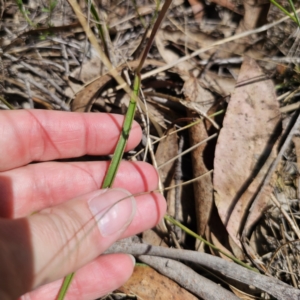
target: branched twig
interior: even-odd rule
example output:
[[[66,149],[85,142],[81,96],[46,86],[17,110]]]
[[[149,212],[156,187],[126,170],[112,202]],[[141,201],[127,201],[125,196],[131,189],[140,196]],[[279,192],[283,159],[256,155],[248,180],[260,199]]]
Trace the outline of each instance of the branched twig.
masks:
[[[145,244],[129,243],[125,240],[116,243],[104,253],[128,253],[136,256],[147,255],[165,257],[177,260],[179,259],[195,263],[210,269],[221,274],[226,277],[248,285],[254,286],[278,299],[286,300],[287,299],[300,299],[300,290],[296,289],[277,279],[260,274],[247,269],[236,264],[227,261],[221,258],[204,253],[194,251],[186,250],[169,249],[163,247],[153,246]]]
[[[142,255],[137,258],[141,261],[147,264],[162,274],[178,283],[184,288],[188,290],[199,297],[204,300],[219,300],[221,299],[220,295],[222,295],[223,299],[230,300],[238,300],[239,298],[229,291],[217,284],[200,275],[182,263],[177,261],[166,258],[152,256],[146,255]]]

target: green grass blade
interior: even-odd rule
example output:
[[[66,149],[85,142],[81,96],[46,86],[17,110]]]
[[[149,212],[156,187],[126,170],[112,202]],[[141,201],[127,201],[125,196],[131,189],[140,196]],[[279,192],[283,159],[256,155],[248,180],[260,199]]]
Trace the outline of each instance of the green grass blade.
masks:
[[[64,299],[69,288],[73,278],[74,278],[75,272],[74,272],[70,274],[65,277],[57,298],[57,300],[64,300]]]
[[[217,251],[221,253],[232,260],[236,263],[248,269],[253,271],[258,272],[258,270],[254,268],[251,267],[245,263],[230,255],[218,248],[214,245],[210,243],[200,236],[198,235],[194,232],[170,216],[165,214],[164,219],[172,224],[177,226],[187,233],[188,234],[201,241],[208,246]]]
[[[300,23],[297,12],[296,11],[294,4],[292,0],[288,0],[292,9],[292,10],[294,13],[295,18],[297,22],[296,22],[298,26],[299,27],[300,27]]]
[[[110,59],[110,57],[107,43],[105,37],[104,31],[102,27],[100,18],[96,9],[92,2],[90,2],[90,6],[91,12],[93,16],[97,23],[96,24],[99,34],[99,36],[102,42],[106,56]],[[86,0],[86,2],[89,6],[89,0]]]
[[[2,97],[0,95],[0,101],[4,103],[10,110],[14,110],[15,108],[6,100]]]
[[[291,18],[294,22],[298,24],[297,19],[291,14],[283,7],[278,3],[277,4],[276,0],[270,0],[270,2],[278,8],[285,14]]]
[[[24,9],[24,5],[22,0],[16,0],[16,3],[19,9],[19,10],[22,14],[27,22],[30,26],[34,26],[33,22],[32,22],[28,16],[28,14],[26,10]]]

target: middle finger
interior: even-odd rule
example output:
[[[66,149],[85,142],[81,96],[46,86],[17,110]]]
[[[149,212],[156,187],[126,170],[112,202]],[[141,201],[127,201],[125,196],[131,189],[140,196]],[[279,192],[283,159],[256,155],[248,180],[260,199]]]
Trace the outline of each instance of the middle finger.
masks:
[[[1,203],[0,217],[9,218],[14,218],[23,217],[47,207],[52,206],[101,188],[101,186],[108,168],[109,162],[102,161],[100,162],[73,162],[69,163],[49,162],[34,164],[0,173],[0,188],[2,196]],[[151,165],[141,162],[132,162],[122,161],[114,182],[113,187],[118,187],[126,189],[133,194],[156,189],[158,180],[157,173]]]

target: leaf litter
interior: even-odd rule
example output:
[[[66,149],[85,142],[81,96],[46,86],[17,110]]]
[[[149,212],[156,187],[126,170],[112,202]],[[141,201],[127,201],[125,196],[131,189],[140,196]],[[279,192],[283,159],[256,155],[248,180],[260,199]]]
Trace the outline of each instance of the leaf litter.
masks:
[[[267,160],[270,154],[275,160],[276,154],[272,151],[275,141],[276,131],[280,130],[279,125],[281,118],[279,108],[279,104],[276,98],[274,86],[271,80],[266,78],[260,68],[253,59],[245,57],[240,71],[235,90],[229,102],[222,128],[219,135],[215,153],[214,168],[214,178],[215,200],[219,215],[223,223],[234,242],[241,247],[239,237],[241,233],[243,221],[250,207],[253,197],[261,183],[257,178],[258,173],[262,180],[265,173],[269,168],[269,164],[265,166],[265,170],[259,169]],[[251,214],[261,214],[267,202],[263,197],[260,199],[265,205],[259,205],[260,209],[257,211],[251,211]],[[268,198],[269,194],[264,196]]]
[[[287,114],[299,107],[296,93],[292,93],[299,82],[299,74],[288,65],[283,68],[283,72],[276,68],[278,56],[285,53],[281,46],[290,47],[284,42],[296,28],[290,20],[269,28],[266,35],[261,32],[228,44],[210,47],[214,43],[239,32],[254,31],[269,20],[278,20],[284,16],[273,6],[266,13],[267,1],[257,1],[258,7],[248,2],[215,0],[211,3],[200,3],[191,14],[183,2],[179,0],[175,2],[156,37],[156,42],[142,71],[144,100],[149,102],[150,111],[165,132],[166,139],[156,146],[159,139],[154,127],[150,125],[149,138],[156,151],[157,166],[164,165],[159,171],[165,188],[175,187],[165,192],[169,204],[169,213],[229,254],[233,254],[265,273],[296,287],[299,281],[298,267],[299,245],[297,241],[299,202],[299,143],[297,134],[285,149],[277,169],[271,172],[273,162],[289,131],[280,136],[281,140],[276,142],[275,137],[280,135],[281,105],[288,105],[290,110],[283,108]],[[126,104],[126,98],[99,58],[94,58],[94,52],[76,18],[67,2],[58,3],[50,15],[37,2],[29,0],[26,9],[27,16],[39,25],[33,28],[14,7],[14,2],[6,1],[6,6],[1,9],[3,16],[1,26],[3,55],[1,55],[1,96],[17,108],[40,108],[98,112],[102,111],[121,112]],[[119,74],[125,77],[138,62],[138,49],[145,31],[144,25],[149,24],[157,9],[149,1],[141,0],[134,3],[119,4],[113,1],[103,3],[106,16],[101,12],[111,41],[110,46]],[[273,286],[278,285],[274,294],[267,277],[250,273],[242,280],[241,285],[231,282],[228,274],[218,264],[212,269],[214,275],[186,265],[186,278],[200,283],[199,274],[208,278],[206,284],[217,291],[220,282],[235,300],[230,288],[240,297],[267,297],[272,295],[284,300],[291,297],[295,289],[288,289],[278,281],[272,281]],[[148,244],[196,250],[195,241],[185,234],[181,235],[169,224],[169,235],[165,236],[156,227],[154,239],[142,236]],[[218,293],[207,292],[204,285],[198,284],[198,290],[182,281],[182,265],[176,265],[172,271],[178,275],[170,274],[165,262],[152,262],[148,258],[144,258],[167,277],[173,278],[188,290],[205,299],[218,299]],[[218,256],[219,252],[197,242],[197,250],[206,255],[204,260],[210,262],[211,257],[206,252]],[[127,159],[144,159],[137,153],[147,147],[145,138],[135,153],[127,155]],[[268,76],[277,84],[277,95],[289,92],[291,96],[283,102],[276,97],[275,88]],[[190,52],[207,47],[211,49],[196,56],[189,56]],[[217,146],[205,140],[219,132]],[[213,183],[210,175],[196,179],[210,171],[214,166]],[[183,57],[187,57],[171,68],[165,64],[173,64]],[[89,25],[96,31],[96,27],[92,18]],[[180,185],[194,179],[193,185]],[[256,286],[253,290],[246,289],[245,285]],[[189,150],[193,145],[199,145],[195,150]],[[214,108],[223,106],[221,113]],[[195,259],[191,262],[205,266]],[[258,278],[262,283],[258,285],[254,278]],[[210,117],[213,112],[222,115]],[[88,8],[81,2],[82,10]],[[166,283],[172,291],[173,284]],[[265,185],[266,176],[271,178]],[[141,117],[138,113],[136,117],[140,122]],[[182,154],[180,159],[171,159]],[[1,109],[7,108],[1,103]],[[192,6],[198,4],[191,1]]]

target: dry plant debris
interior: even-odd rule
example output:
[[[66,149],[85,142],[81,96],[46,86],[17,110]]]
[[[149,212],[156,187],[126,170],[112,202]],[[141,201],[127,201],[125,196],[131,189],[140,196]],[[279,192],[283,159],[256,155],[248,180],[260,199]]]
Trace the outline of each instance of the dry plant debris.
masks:
[[[253,272],[231,262],[217,250],[191,238],[181,230],[167,224],[169,233],[162,232],[160,226],[141,235],[148,244],[164,246],[158,248],[137,244],[129,248],[124,243],[110,251],[121,251],[135,254],[162,274],[158,275],[165,288],[157,287],[153,280],[143,291],[136,290],[135,295],[144,299],[170,299],[164,292],[183,293],[191,292],[195,296],[178,296],[182,298],[220,299],[220,293],[225,299],[256,298],[299,299],[300,274],[299,269],[299,200],[300,134],[298,113],[299,103],[299,27],[267,0],[235,0],[189,1],[175,0],[169,10],[142,71],[142,92],[143,108],[135,115],[145,131],[143,141],[135,153],[131,153],[125,158],[150,161],[157,166],[169,207],[168,213],[212,243],[225,253],[233,255],[262,273]],[[128,97],[106,69],[88,40],[67,0],[59,0],[53,8],[48,1],[23,1],[24,9],[21,13],[14,0],[0,1],[1,24],[0,55],[0,97],[18,109],[27,108],[57,109],[86,112],[107,112],[124,113],[128,104]],[[149,36],[148,30],[162,4],[144,0],[122,2],[103,0],[93,2],[100,17],[111,62],[123,78],[130,84],[142,50]],[[91,15],[88,21],[95,35],[99,33],[98,25]],[[88,17],[89,9],[85,1],[78,1],[83,12]],[[135,284],[128,282],[122,291],[132,291]],[[280,4],[290,11],[288,1],[280,0]],[[140,276],[152,279],[152,270]],[[180,284],[180,288],[163,276],[170,278]],[[1,101],[0,109],[9,109]],[[296,8],[300,8],[299,1],[295,1]],[[164,135],[159,136],[157,126]],[[282,121],[283,133],[279,133]],[[206,268],[200,270],[194,264]],[[167,247],[183,248],[173,250]],[[186,260],[193,263],[184,265]],[[156,298],[151,293],[157,291]]]
[[[193,184],[194,192],[195,205],[197,224],[197,232],[202,236],[203,236],[210,217],[213,205],[213,185],[211,176],[207,176]],[[202,87],[199,79],[190,77],[185,83],[183,88],[186,99],[189,104],[187,110],[187,116],[193,118],[198,118],[201,116],[203,121],[205,119],[211,120],[207,115],[207,105],[205,108],[205,103],[210,103],[213,98],[212,93]],[[196,178],[209,171],[208,167],[205,164],[203,152],[207,146],[206,143],[199,146],[191,153],[193,168],[193,176]],[[204,122],[200,122],[189,129],[190,141],[192,146],[196,145],[202,141],[207,139],[209,135]],[[196,105],[198,105],[198,109],[196,109]],[[212,123],[215,124],[214,120]]]
[[[173,281],[157,272],[152,268],[146,265],[137,265],[134,270],[133,274],[127,283],[123,285],[120,291],[127,294],[137,295],[139,297],[143,299],[155,299],[159,300],[170,299],[179,300],[183,299],[190,300],[196,300],[197,298],[188,292]]]
[[[275,89],[271,80],[265,78],[263,73],[259,67],[253,59],[245,57],[240,71],[235,90],[231,97],[223,123],[223,127],[220,132],[216,148],[214,164],[214,178],[215,200],[219,215],[230,236],[237,245],[241,247],[239,238],[243,229],[245,214],[248,214],[251,202],[266,173],[270,166],[267,159],[270,154],[274,160],[277,154],[272,149],[276,140],[276,130],[278,131],[277,136],[280,134],[280,117],[279,104],[276,98]],[[252,210],[251,214],[261,214],[268,202],[270,195],[264,192],[259,200],[258,210]],[[257,220],[257,216],[253,217]]]

